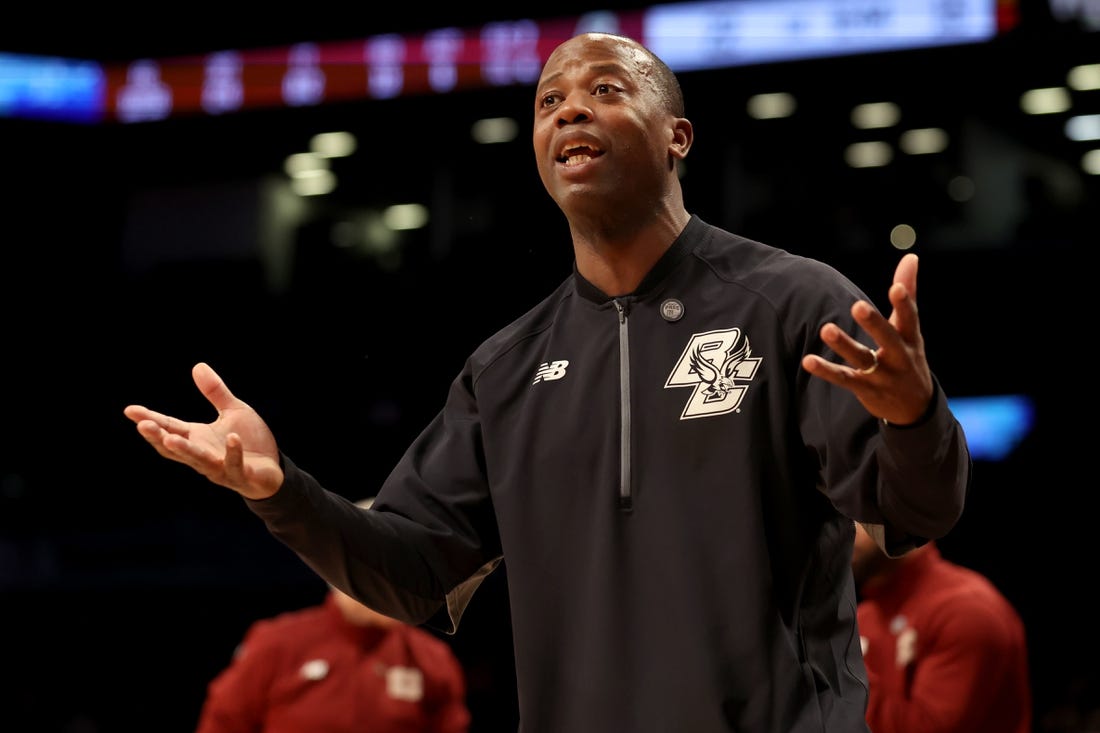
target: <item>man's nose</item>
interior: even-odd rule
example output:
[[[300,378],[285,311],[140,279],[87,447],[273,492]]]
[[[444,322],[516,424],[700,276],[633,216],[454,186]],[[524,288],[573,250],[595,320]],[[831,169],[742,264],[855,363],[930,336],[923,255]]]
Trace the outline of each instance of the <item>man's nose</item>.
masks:
[[[592,112],[591,108],[587,103],[587,99],[578,94],[574,94],[568,96],[559,109],[557,119],[559,127],[580,122],[584,122],[592,119]]]

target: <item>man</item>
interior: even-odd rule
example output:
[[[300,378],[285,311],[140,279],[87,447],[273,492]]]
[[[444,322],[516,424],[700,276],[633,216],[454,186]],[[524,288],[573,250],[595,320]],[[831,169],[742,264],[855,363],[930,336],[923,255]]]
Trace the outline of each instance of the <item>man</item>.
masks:
[[[933,541],[897,559],[886,556],[862,526],[857,524],[853,556],[853,571],[859,594],[858,623],[870,687],[867,720],[874,733],[1032,733],[1032,700],[1026,638],[1023,622],[1013,606],[985,576],[944,559]]]
[[[466,703],[465,671],[449,646],[431,633],[378,613],[331,586],[322,603],[255,622],[246,632],[229,665],[210,682],[195,733],[339,733],[468,733],[472,717]],[[372,502],[367,500],[357,503],[366,510]]]
[[[916,255],[902,257],[889,292],[893,313],[886,319],[853,284],[830,267],[714,228],[686,210],[676,168],[694,142],[679,86],[669,68],[633,39],[592,32],[565,41],[549,55],[536,89],[533,143],[541,180],[568,220],[575,259],[574,272],[544,301],[477,348],[452,384],[445,406],[401,458],[367,514],[322,487],[282,452],[263,420],[204,363],[193,367],[194,382],[220,415],[210,424],[186,422],[131,404],[124,412],[158,452],[241,494],[274,534],[328,581],[390,615],[454,633],[480,580],[506,559],[522,731],[526,733],[864,732],[865,679],[855,626],[855,595],[850,569],[853,519],[876,525],[879,539],[895,554],[950,531],[962,511],[971,470],[965,438],[927,364],[916,308]]]

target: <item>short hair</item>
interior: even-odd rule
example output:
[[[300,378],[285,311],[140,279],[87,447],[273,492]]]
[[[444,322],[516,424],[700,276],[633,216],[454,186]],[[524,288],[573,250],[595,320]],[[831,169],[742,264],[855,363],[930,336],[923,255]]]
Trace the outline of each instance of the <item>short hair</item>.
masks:
[[[630,42],[643,52],[650,61],[656,71],[657,93],[664,103],[666,110],[674,116],[679,117],[685,117],[685,102],[681,86],[677,76],[663,59],[636,39],[626,35],[610,33]]]
[[[658,93],[665,105],[668,112],[677,117],[685,117],[685,104],[682,89],[677,76],[665,62],[653,52],[643,46],[641,46],[652,62],[657,71]]]

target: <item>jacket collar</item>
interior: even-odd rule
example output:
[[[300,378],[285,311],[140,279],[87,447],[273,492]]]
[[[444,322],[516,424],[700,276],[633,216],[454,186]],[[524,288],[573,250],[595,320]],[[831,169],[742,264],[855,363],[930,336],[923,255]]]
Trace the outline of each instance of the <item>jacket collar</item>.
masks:
[[[691,250],[692,243],[697,242],[706,224],[693,214],[688,223],[671,245],[644,278],[635,291],[619,297],[624,298],[635,299],[643,297],[655,289],[677,266]],[[573,265],[573,276],[576,290],[579,295],[587,300],[600,304],[607,303],[613,299],[583,277],[578,271],[575,259]]]

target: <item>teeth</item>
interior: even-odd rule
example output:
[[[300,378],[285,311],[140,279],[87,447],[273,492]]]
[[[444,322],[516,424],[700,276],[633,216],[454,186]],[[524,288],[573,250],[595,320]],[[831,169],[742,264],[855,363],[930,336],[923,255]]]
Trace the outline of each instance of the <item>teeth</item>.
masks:
[[[582,164],[592,159],[591,156],[586,154],[575,154],[567,157],[564,163],[566,167],[570,167]]]

